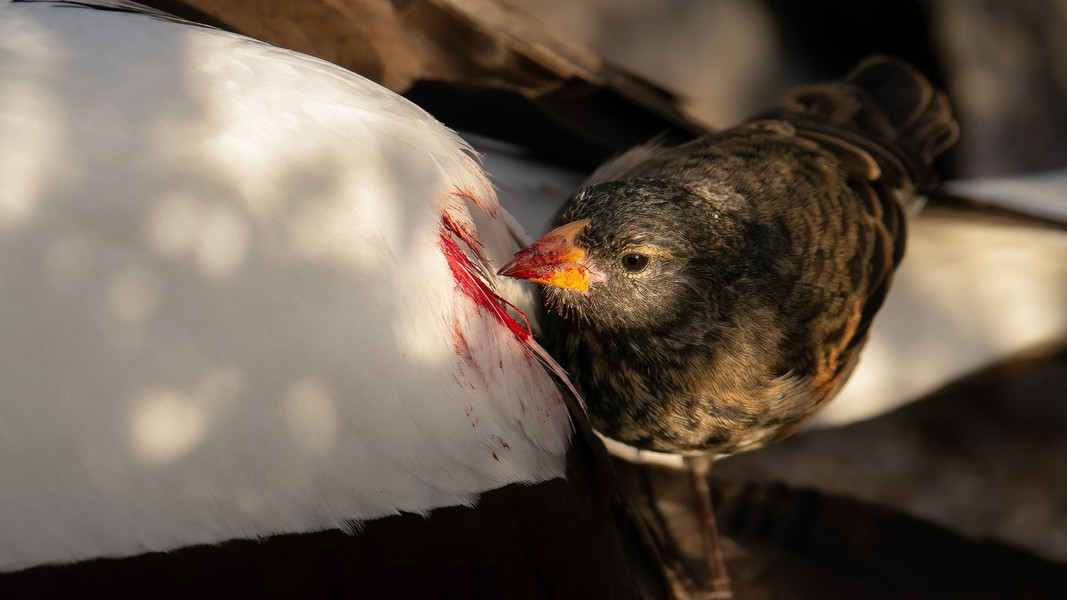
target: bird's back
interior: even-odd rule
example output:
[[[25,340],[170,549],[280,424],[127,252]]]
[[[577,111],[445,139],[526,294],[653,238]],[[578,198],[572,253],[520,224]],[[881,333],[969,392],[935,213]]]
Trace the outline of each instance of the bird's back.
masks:
[[[836,172],[844,175],[845,193],[834,174],[826,175],[826,185],[843,194],[804,194],[805,187],[813,184],[811,174],[827,170],[821,156],[798,153],[799,172],[809,175],[790,179],[794,196],[823,200],[810,208],[828,211],[807,220],[810,233],[796,240],[807,245],[793,250],[802,255],[807,250],[807,272],[815,274],[805,282],[820,291],[837,291],[842,302],[832,295],[799,317],[817,325],[807,345],[815,348],[815,393],[820,404],[833,397],[852,371],[871,324],[888,291],[892,275],[904,256],[907,234],[907,218],[921,207],[927,193],[938,183],[932,161],[954,143],[959,131],[945,95],[909,64],[888,57],[876,56],[861,62],[843,81],[806,86],[794,90],[785,100],[754,118],[750,126],[784,127],[800,147],[813,142],[823,153],[830,153]],[[827,271],[828,266],[846,274],[843,280]],[[824,265],[823,259],[839,255],[837,264]],[[787,190],[778,197],[790,197]]]

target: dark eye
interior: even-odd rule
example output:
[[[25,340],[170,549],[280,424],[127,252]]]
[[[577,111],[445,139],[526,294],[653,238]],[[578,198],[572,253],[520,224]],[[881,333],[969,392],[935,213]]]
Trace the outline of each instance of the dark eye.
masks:
[[[630,253],[623,256],[621,260],[622,267],[629,273],[638,273],[644,270],[647,266],[650,258],[646,255],[637,253]]]

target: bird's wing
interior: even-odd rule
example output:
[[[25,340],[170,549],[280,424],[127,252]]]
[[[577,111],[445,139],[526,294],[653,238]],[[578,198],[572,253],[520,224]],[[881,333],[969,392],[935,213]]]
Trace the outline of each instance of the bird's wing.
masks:
[[[683,138],[703,132],[703,128],[682,113],[680,100],[667,90],[609,62],[588,49],[557,35],[534,18],[498,0],[363,0],[294,2],[287,0],[145,0],[149,4],[197,20],[320,57],[364,75],[408,97],[451,126],[518,143],[556,161],[592,168],[614,153],[669,129]]]
[[[0,569],[337,526],[387,515],[476,502],[479,493],[514,482],[531,482],[562,476],[571,427],[564,400],[521,324],[508,319],[492,290],[491,250],[479,249],[484,229],[507,230],[492,189],[460,139],[415,106],[370,82],[325,62],[227,33],[132,13],[128,3],[32,3],[0,3],[0,330],[0,468],[5,482],[0,501]],[[472,215],[485,214],[476,231]]]
[[[816,418],[816,425],[843,424],[876,416],[933,391],[962,376],[1017,354],[1059,344],[1067,337],[1067,239],[1061,220],[1056,223],[1057,200],[1067,196],[1067,182],[1052,173],[991,180],[956,181],[945,184],[947,190],[1018,211],[1041,215],[1044,223],[980,205],[945,210],[942,204],[932,202],[909,227],[908,256],[895,275],[893,288],[873,328],[862,362],[840,396]]]
[[[872,241],[856,249],[865,268],[855,283],[860,301],[845,315],[847,323],[834,323],[848,334],[836,336],[836,342],[820,344],[827,353],[818,359],[830,365],[821,394],[831,398],[848,377],[867,338],[874,317],[886,299],[893,273],[904,256],[909,206],[917,202],[938,183],[931,162],[955,142],[959,131],[944,93],[934,88],[924,76],[908,64],[888,57],[876,56],[861,63],[841,82],[803,86],[793,91],[785,100],[762,113],[746,127],[781,129],[786,133],[811,142],[836,157],[850,188],[860,201]]]

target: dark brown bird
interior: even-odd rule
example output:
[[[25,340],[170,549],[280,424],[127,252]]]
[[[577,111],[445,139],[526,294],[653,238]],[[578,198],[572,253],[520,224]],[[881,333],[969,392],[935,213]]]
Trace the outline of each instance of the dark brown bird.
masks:
[[[544,334],[556,358],[570,371],[591,412],[594,426],[607,436],[639,448],[687,455],[704,494],[709,457],[757,448],[792,433],[838,392],[856,365],[873,318],[882,303],[905,248],[907,213],[937,181],[930,162],[953,143],[958,132],[945,96],[911,66],[891,58],[874,57],[861,63],[844,80],[798,88],[779,104],[735,128],[672,147],[653,144],[634,149],[599,169],[557,216],[558,227],[518,254],[500,273],[545,284]],[[720,561],[710,565],[721,589],[726,584]],[[709,545],[715,544],[709,504]]]

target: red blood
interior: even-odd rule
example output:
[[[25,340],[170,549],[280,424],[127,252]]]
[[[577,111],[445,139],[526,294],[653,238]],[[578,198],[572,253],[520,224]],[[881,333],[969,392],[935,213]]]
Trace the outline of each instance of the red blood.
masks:
[[[504,440],[498,436],[497,435],[497,439],[505,451],[510,451],[510,445]]]
[[[489,205],[477,198],[473,193],[468,190],[459,190],[451,194],[455,197],[467,200],[476,205],[484,213],[491,218],[499,218],[499,212],[498,207]]]
[[[453,323],[453,343],[454,351],[468,363],[473,360],[473,355],[471,349],[463,332],[460,324],[458,321]]]
[[[486,260],[480,243],[475,232],[470,229],[467,225],[457,222],[448,212],[445,212],[442,217],[446,229],[452,232],[472,250],[480,260]]]
[[[504,325],[521,341],[530,339],[529,320],[522,312],[515,309],[527,324],[526,329],[509,315],[503,306],[512,306],[501,298],[481,279],[474,274],[478,272],[476,265],[461,249],[454,236],[458,237],[471,246],[464,236],[470,237],[470,233],[464,234],[462,229],[447,214],[442,218],[443,228],[439,238],[439,245],[447,261],[458,288],[478,306],[493,316]],[[471,247],[477,247],[477,239],[470,238],[476,244]]]

